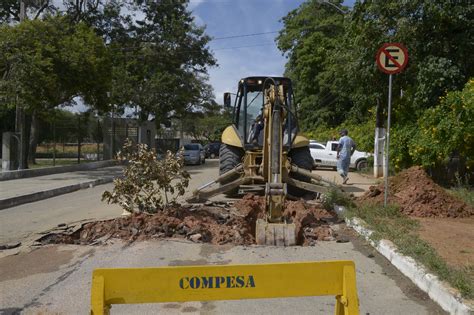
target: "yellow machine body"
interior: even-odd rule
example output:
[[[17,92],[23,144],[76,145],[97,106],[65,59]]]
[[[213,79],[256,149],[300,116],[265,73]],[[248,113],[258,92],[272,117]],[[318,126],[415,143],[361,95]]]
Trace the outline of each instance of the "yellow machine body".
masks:
[[[285,200],[288,193],[287,183],[297,189],[313,193],[326,192],[328,184],[320,177],[311,173],[313,161],[309,152],[309,140],[298,132],[296,120],[295,108],[292,104],[292,93],[291,80],[284,78],[262,77],[251,77],[240,80],[234,108],[234,124],[224,130],[221,137],[222,144],[228,151],[220,156],[220,166],[225,165],[224,170],[220,169],[220,177],[214,181],[199,188],[195,192],[191,200],[205,200],[211,196],[232,191],[264,191],[266,219],[257,221],[256,232],[257,244],[278,245],[294,245],[296,240],[294,224],[285,221],[283,215]],[[250,126],[249,121],[253,116],[249,115],[249,105],[254,104],[255,96],[249,101],[247,97],[248,93],[258,93],[261,97],[261,114],[255,118],[254,124]],[[257,135],[254,127],[263,121],[263,126]],[[221,186],[210,191],[209,187],[217,183]],[[306,160],[306,165],[298,165],[298,160]],[[296,153],[306,154],[306,156],[295,158]],[[230,157],[232,166],[228,167]],[[242,155],[231,155],[236,152]],[[255,116],[255,111],[250,113]],[[298,179],[302,177],[307,180]]]

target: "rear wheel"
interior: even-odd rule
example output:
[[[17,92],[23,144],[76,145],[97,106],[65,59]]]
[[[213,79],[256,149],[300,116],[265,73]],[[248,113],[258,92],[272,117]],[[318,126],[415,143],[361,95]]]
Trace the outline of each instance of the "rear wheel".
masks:
[[[365,170],[367,168],[368,164],[366,159],[362,159],[362,160],[357,161],[356,165],[356,169],[359,171]]]
[[[219,174],[221,175],[235,168],[239,164],[240,164],[244,155],[244,152],[242,148],[237,147],[229,145],[223,143],[220,147],[219,158]],[[229,178],[224,182],[221,183],[221,185],[229,183],[239,178],[239,174],[235,174],[235,175]],[[225,193],[226,196],[230,197],[235,196],[238,192],[238,187],[232,190]]]
[[[299,167],[309,171],[313,170],[314,164],[313,159],[310,153],[309,147],[302,147],[300,148],[295,148],[289,151],[288,156],[291,160],[291,163]],[[288,185],[288,193],[296,197],[301,197],[308,193],[308,191],[302,189],[294,186]],[[297,180],[305,182],[311,182],[311,178],[300,174],[290,173],[290,177]]]

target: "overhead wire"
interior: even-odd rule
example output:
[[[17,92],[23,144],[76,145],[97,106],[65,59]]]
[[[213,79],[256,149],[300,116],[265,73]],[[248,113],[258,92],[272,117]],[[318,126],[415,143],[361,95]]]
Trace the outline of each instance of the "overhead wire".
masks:
[[[261,43],[263,44],[246,45],[240,46],[228,47],[212,49],[212,48],[210,49],[214,51],[221,50],[225,50],[236,49],[252,47],[264,46],[268,46],[276,44],[274,43]]]
[[[280,32],[278,31],[270,31],[268,32],[264,32],[247,34],[235,35],[231,36],[219,37],[212,38],[211,41],[221,40],[228,39],[238,38],[247,37],[257,36],[269,34],[274,34]]]
[[[270,31],[266,32],[263,32],[244,34],[225,36],[219,37],[215,37],[210,39],[209,42],[221,40],[234,39],[239,38],[259,36],[263,35],[280,33],[278,32],[280,31]],[[274,45],[274,43],[259,43],[261,44],[249,45],[238,46],[230,47],[226,47],[211,49],[215,51],[224,50],[228,50],[246,48],[264,46]],[[109,47],[110,49],[115,50],[125,50],[123,51],[142,49],[142,47],[138,46],[134,46],[132,47]],[[187,50],[191,52],[197,50]],[[149,42],[147,41],[141,41],[144,42]]]

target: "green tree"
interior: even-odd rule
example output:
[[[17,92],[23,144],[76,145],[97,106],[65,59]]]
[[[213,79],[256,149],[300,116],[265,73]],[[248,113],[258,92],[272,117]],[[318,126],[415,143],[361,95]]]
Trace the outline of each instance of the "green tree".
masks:
[[[318,1],[307,1],[283,18],[284,28],[280,33],[277,39],[278,46],[288,59],[286,66],[285,74],[294,80],[296,92],[296,98],[299,102],[300,122],[303,128],[308,129],[315,128],[321,125],[337,125],[345,119],[344,111],[349,105],[348,100],[337,90],[333,88],[333,82],[339,78],[332,72],[328,71],[333,61],[333,55],[338,49],[338,43],[344,35],[344,16],[332,7]],[[337,1],[334,5],[340,5],[341,1]]]
[[[448,92],[460,90],[470,77],[474,77],[474,59],[470,53],[474,48],[474,6],[468,2],[436,1],[416,0],[407,2],[395,1],[357,1],[348,13],[335,15],[338,11],[330,7],[340,6],[341,1],[331,1],[331,5],[318,0],[307,0],[296,10],[291,12],[283,19],[284,27],[277,40],[279,47],[288,58],[286,74],[295,80],[303,131],[318,139],[327,137],[339,128],[346,127],[355,131],[354,135],[357,142],[367,146],[372,142],[370,129],[374,127],[374,108],[377,103],[386,104],[388,76],[377,69],[374,56],[381,45],[388,42],[401,42],[407,47],[409,55],[408,67],[401,73],[394,75],[392,111],[392,162],[399,167],[405,167],[415,163],[427,166],[439,163],[454,151],[460,152],[470,161],[472,152],[462,150],[466,143],[451,138],[452,145],[445,146],[442,152],[436,145],[426,146],[421,157],[413,149],[422,144],[416,142],[419,124],[440,130],[441,126],[457,126],[456,116],[447,112],[446,105],[438,100]],[[453,137],[458,134],[459,129],[449,131]],[[422,137],[418,139],[427,145],[427,139]]]
[[[113,86],[117,87],[112,93],[114,103],[123,106],[136,106],[140,112],[140,117],[143,121],[154,115],[157,122],[161,122],[173,116],[180,116],[192,106],[198,106],[212,97],[212,92],[206,81],[207,67],[215,65],[215,60],[206,46],[210,39],[204,32],[204,28],[195,26],[190,12],[186,8],[187,2],[163,1],[157,2],[135,1],[135,5],[131,6],[132,9],[143,13],[143,18],[127,26],[128,37],[119,36],[116,41],[112,41],[111,47],[115,55]]]
[[[13,107],[18,103],[32,116],[30,143],[30,157],[33,162],[37,139],[37,117],[38,113],[47,111],[60,105],[72,104],[74,98],[80,96],[89,104],[97,108],[104,108],[107,103],[106,92],[109,88],[110,80],[110,62],[108,52],[101,38],[96,35],[93,30],[83,24],[70,25],[61,17],[52,17],[42,21],[38,20],[28,21],[13,26],[5,25],[0,27],[0,72],[2,76],[0,83],[2,106]]]
[[[53,4],[53,0],[23,0],[25,5],[25,9],[26,17],[30,19],[37,19],[41,16],[47,14],[51,14],[57,11],[57,8]],[[20,21],[20,0],[2,0],[0,3],[0,24],[8,24]]]
[[[474,50],[474,24],[473,20],[474,8],[467,2],[433,1],[416,0],[407,3],[371,1],[356,2],[346,27],[345,45],[350,51],[352,58],[347,58],[349,62],[346,68],[341,74],[347,84],[344,88],[350,92],[354,101],[352,111],[363,116],[369,108],[373,107],[376,99],[386,99],[387,76],[378,70],[374,61],[375,52],[384,42],[401,42],[407,47],[409,54],[409,63],[405,71],[394,78],[394,121],[415,121],[424,109],[435,106],[438,98],[445,90],[460,89],[474,71],[473,59],[467,52]],[[398,97],[403,91],[403,98]]]
[[[213,101],[203,104],[203,108],[195,112],[189,112],[182,118],[183,122],[183,131],[187,133],[197,140],[209,142],[220,141],[223,130],[232,123],[232,117],[229,109],[225,109]]]

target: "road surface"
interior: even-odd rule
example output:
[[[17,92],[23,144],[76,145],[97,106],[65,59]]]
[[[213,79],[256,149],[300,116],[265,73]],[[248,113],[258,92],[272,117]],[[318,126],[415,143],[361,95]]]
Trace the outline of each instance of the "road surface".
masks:
[[[444,314],[442,310],[370,247],[359,240],[352,231],[341,225],[341,231],[351,239],[349,243],[319,242],[315,247],[296,247],[284,248],[261,246],[219,246],[193,243],[182,240],[159,240],[126,244],[117,240],[106,246],[50,245],[0,258],[0,314],[83,314],[89,311],[91,273],[94,268],[121,267],[144,267],[178,265],[257,263],[349,259],[355,261],[361,314]],[[118,207],[100,202],[100,195],[106,189],[111,189],[111,185],[103,185],[41,201],[0,211],[0,235],[3,240],[28,242],[40,232],[54,227],[61,223],[92,219],[101,219],[120,215],[121,211]],[[333,313],[334,297],[301,298],[175,303],[144,305],[113,306],[112,313],[117,314],[266,314],[324,314]],[[205,166],[189,167],[192,179],[189,191],[213,179],[217,174],[217,161],[208,161]]]

